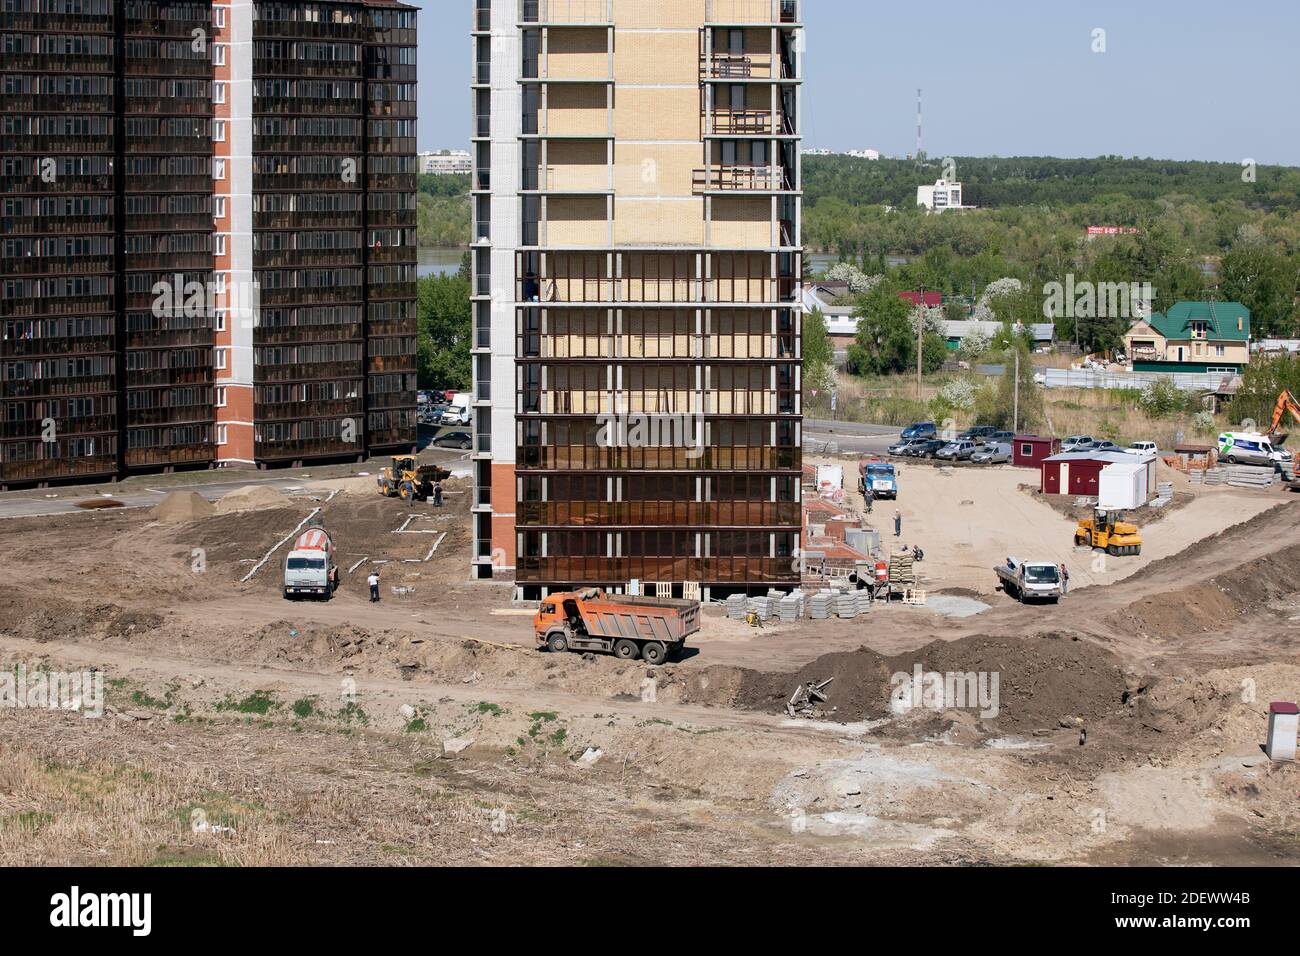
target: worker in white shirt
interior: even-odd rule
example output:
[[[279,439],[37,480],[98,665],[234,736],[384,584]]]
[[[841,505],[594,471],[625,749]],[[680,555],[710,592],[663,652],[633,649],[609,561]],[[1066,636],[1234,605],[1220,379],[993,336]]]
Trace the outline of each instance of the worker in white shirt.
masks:
[[[379,592],[379,574],[377,570],[373,570],[368,577],[368,583],[370,590],[370,603],[376,603],[380,601]]]

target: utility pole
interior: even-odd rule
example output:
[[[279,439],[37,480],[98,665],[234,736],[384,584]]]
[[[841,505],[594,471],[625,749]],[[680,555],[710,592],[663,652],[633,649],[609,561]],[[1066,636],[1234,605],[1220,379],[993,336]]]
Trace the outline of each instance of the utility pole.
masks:
[[[916,398],[918,402],[922,402],[922,373],[923,337],[925,314],[925,291],[923,285],[920,291],[920,304],[918,308],[917,335],[917,344],[916,348],[917,356],[916,381]]]
[[[1013,405],[1013,435],[1019,431],[1018,426],[1018,408],[1019,384],[1020,351],[1017,343],[1015,349],[1014,372]]]

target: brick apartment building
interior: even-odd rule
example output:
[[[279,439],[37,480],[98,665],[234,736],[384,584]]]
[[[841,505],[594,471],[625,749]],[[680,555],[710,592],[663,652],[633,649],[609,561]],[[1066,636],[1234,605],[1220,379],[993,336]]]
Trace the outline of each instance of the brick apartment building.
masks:
[[[415,444],[415,11],[391,0],[4,0],[0,19],[0,485],[122,476],[131,472],[180,466],[259,465],[356,456]]]
[[[801,470],[800,5],[792,0],[474,0],[472,33],[475,476],[473,574],[514,579],[523,597],[574,585],[626,586],[629,580],[730,590],[797,584]],[[682,426],[638,442],[608,429],[611,420],[639,419]]]

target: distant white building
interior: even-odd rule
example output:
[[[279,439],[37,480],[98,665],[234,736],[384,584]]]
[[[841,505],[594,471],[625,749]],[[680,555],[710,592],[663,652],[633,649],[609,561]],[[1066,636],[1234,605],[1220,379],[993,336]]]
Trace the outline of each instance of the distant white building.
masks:
[[[472,167],[471,154],[464,150],[443,150],[435,152],[418,153],[419,172],[423,174],[443,175],[470,174]]]
[[[846,154],[851,157],[872,160],[880,160],[881,154],[878,150],[872,149],[850,149]]]
[[[831,149],[822,147],[824,148],[805,148],[801,150],[801,155],[812,156],[829,156],[834,154]]]
[[[917,186],[917,206],[923,206],[934,212],[940,212],[950,209],[964,209],[973,207],[962,205],[962,183],[940,179],[932,185]]]

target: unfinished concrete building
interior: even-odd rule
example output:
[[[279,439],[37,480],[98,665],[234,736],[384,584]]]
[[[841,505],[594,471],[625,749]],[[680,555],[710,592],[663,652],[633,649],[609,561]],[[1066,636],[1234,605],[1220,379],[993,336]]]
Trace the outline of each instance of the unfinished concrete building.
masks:
[[[756,589],[797,583],[800,522],[800,4],[791,0],[476,0],[473,22],[475,527],[474,575],[514,578],[523,597],[577,584],[624,588],[633,579],[682,591]]]

